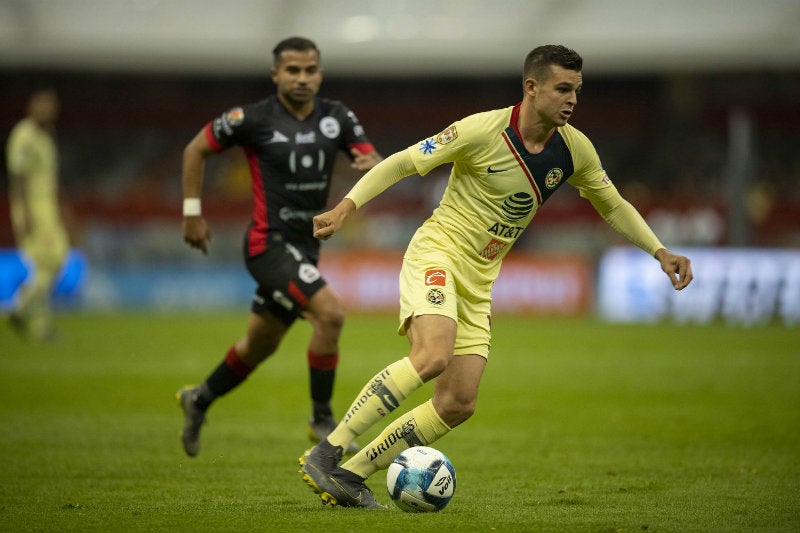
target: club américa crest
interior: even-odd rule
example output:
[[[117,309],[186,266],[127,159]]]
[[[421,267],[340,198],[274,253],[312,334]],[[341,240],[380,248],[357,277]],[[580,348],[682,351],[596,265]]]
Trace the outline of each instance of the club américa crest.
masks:
[[[445,295],[443,291],[437,288],[431,288],[427,294],[427,301],[431,304],[436,305],[440,305],[444,304],[445,300]]]
[[[552,168],[547,174],[545,178],[545,186],[549,189],[554,189],[558,186],[561,181],[563,177],[563,173],[562,169],[558,168]]]

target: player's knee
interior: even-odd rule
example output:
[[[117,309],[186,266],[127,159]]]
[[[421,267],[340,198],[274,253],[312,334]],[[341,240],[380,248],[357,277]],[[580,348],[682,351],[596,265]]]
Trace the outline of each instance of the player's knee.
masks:
[[[456,397],[440,398],[436,405],[437,411],[442,419],[450,428],[454,428],[467,420],[474,414],[476,406],[476,399],[460,399]]]
[[[452,354],[439,351],[422,349],[423,350],[413,350],[409,357],[413,366],[424,383],[440,375],[447,367],[452,358]]]
[[[322,320],[326,328],[330,330],[341,331],[344,325],[345,319],[345,314],[343,308],[339,306],[335,306],[325,311],[323,315]]]
[[[307,315],[307,318],[319,335],[334,340],[338,338],[343,328],[345,320],[345,314],[342,306],[331,306]]]

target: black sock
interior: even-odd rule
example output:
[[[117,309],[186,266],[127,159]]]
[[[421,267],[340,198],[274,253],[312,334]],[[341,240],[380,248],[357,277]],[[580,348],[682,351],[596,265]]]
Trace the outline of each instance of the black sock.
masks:
[[[215,399],[226,394],[243,382],[252,370],[237,356],[233,346],[228,352],[225,359],[221,362],[201,386],[198,388],[196,397],[194,402],[196,407],[205,411]]]
[[[317,422],[333,418],[332,410],[329,401],[323,402],[313,401],[313,420]]]
[[[311,395],[313,407],[313,417],[315,421],[318,421],[332,417],[332,410],[330,405],[330,401],[332,394],[335,375],[335,370],[324,370],[309,368]]]
[[[330,404],[335,380],[336,368],[338,364],[338,354],[328,355],[322,356],[309,351],[308,358],[311,396],[313,407],[313,417],[315,421],[319,421],[332,418],[332,412]]]

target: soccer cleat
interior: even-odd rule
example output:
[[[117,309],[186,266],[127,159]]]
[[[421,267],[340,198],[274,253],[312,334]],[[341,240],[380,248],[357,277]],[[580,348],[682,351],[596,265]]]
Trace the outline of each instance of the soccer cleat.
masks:
[[[345,507],[356,507],[370,509],[386,509],[387,507],[376,501],[372,492],[365,483],[365,479],[341,467],[337,467],[334,472],[323,481],[319,495],[323,502],[333,506],[338,505]]]
[[[194,403],[194,397],[196,393],[196,389],[192,386],[185,386],[176,393],[176,398],[179,405],[183,410],[185,419],[182,436],[182,442],[185,453],[190,457],[194,457],[199,453],[200,445],[199,441],[200,429],[205,420],[205,411],[196,407]]]
[[[342,458],[344,449],[340,446],[334,446],[327,441],[327,439],[323,439],[319,444],[308,450],[299,458],[299,463],[301,467],[300,473],[305,477],[307,468],[316,475],[318,473],[325,476],[329,475],[335,470]]]
[[[311,419],[309,420],[308,433],[309,440],[314,443],[318,443],[324,440],[335,428],[337,424],[331,416],[320,420]],[[354,454],[360,450],[360,446],[354,441],[349,443],[349,444],[344,454]]]
[[[30,334],[28,321],[25,316],[17,312],[13,312],[8,315],[8,320],[11,327],[19,336],[23,338],[27,338]]]
[[[342,456],[342,448],[330,445],[326,440],[300,456],[301,474],[303,479],[321,499],[324,504],[337,505],[344,507],[358,507],[372,509],[385,509],[386,507],[376,501],[372,492],[365,484],[365,479],[349,471],[337,466]]]

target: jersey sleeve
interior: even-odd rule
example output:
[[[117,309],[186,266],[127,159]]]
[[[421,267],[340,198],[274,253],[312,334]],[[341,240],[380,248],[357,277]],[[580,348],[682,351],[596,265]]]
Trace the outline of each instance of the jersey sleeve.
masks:
[[[619,233],[625,237],[632,243],[652,255],[663,246],[655,234],[635,208],[622,197],[605,172],[595,149],[587,137],[573,128],[573,157],[575,171],[568,181],[580,191],[580,195],[589,200],[600,215]]]
[[[205,131],[206,137],[214,151],[220,152],[235,145],[246,145],[250,144],[250,137],[253,127],[255,110],[250,106],[239,106],[230,109],[214,119],[206,125]]]
[[[340,103],[340,109],[342,116],[341,120],[343,129],[342,141],[343,149],[350,156],[350,149],[356,148],[361,154],[367,154],[376,150],[373,145],[366,135],[363,127],[360,123],[355,113],[344,105]]]
[[[359,208],[397,182],[415,172],[414,166],[407,152],[401,151],[390,156],[368,171],[356,184],[345,197],[351,199],[358,209]]]
[[[568,179],[569,183],[578,189],[580,196],[589,200],[596,205],[608,205],[609,209],[613,208],[621,199],[617,190],[607,175],[601,163],[599,156],[590,140],[581,132],[568,126],[562,130],[562,135],[568,136],[573,157],[574,169],[573,175]]]
[[[467,158],[471,145],[471,128],[473,117],[467,117],[452,124],[437,134],[422,140],[418,143],[406,148],[419,174],[423,176],[438,166]]]

